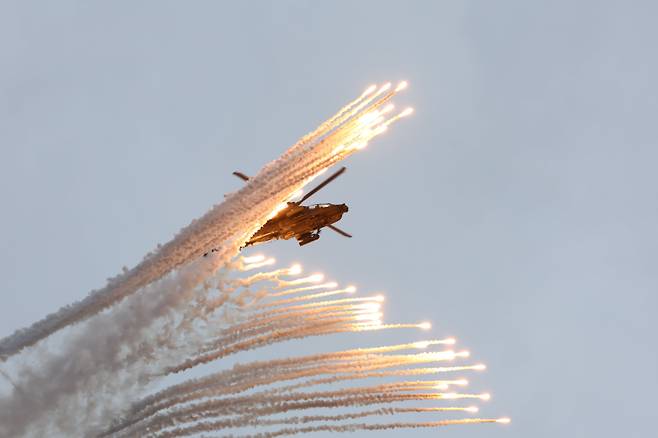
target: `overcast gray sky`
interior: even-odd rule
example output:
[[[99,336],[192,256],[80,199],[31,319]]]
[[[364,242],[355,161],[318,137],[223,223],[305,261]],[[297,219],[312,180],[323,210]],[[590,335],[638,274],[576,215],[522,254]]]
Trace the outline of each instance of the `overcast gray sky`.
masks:
[[[387,320],[434,320],[434,335],[454,335],[490,368],[476,383],[495,395],[482,414],[512,416],[512,425],[453,428],[440,433],[446,437],[646,437],[655,435],[655,395],[658,391],[657,300],[658,269],[657,78],[658,5],[654,2],[563,1],[309,2],[41,2],[2,1],[0,11],[0,337],[82,296],[171,236],[241,183],[229,174],[236,169],[252,174],[374,81],[408,79],[412,87],[397,101],[413,105],[418,112],[347,162],[349,172],[316,197],[317,202],[346,202],[351,207],[340,226],[356,236],[349,241],[326,231],[320,241],[301,249],[292,242],[276,243],[262,249],[284,260],[299,260],[340,280],[387,293]],[[417,431],[412,436],[434,436],[435,431]],[[407,334],[392,334],[388,341],[402,340]],[[340,344],[324,338],[328,349]]]

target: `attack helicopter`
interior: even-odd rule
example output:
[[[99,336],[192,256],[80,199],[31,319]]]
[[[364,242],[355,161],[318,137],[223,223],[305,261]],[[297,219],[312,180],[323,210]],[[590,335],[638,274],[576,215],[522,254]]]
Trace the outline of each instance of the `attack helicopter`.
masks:
[[[301,247],[320,238],[320,230],[325,227],[330,229],[346,237],[351,238],[350,234],[333,225],[335,222],[339,221],[348,208],[346,204],[318,204],[306,206],[301,204],[343,173],[347,168],[342,167],[302,197],[299,201],[287,202],[286,206],[267,222],[245,243],[244,247],[278,239],[285,240],[295,238]],[[248,176],[240,172],[232,173],[245,181],[249,180]]]

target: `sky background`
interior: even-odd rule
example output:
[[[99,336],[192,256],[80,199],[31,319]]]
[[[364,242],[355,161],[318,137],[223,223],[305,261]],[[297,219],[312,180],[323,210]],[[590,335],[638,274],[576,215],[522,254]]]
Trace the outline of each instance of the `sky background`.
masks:
[[[133,266],[150,250],[241,185],[232,170],[253,174],[371,83],[407,79],[411,86],[396,102],[415,106],[416,113],[346,162],[349,172],[315,197],[315,202],[346,202],[351,208],[339,225],[355,236],[350,241],[326,230],[320,241],[300,249],[294,242],[278,242],[259,249],[286,262],[295,260],[342,282],[354,282],[364,291],[385,291],[387,321],[434,321],[433,336],[454,335],[490,368],[473,385],[494,394],[482,416],[512,416],[513,424],[457,427],[439,431],[443,437],[646,437],[655,435],[655,395],[658,391],[657,297],[658,273],[657,74],[658,4],[651,1],[611,2],[606,1],[268,2],[42,2],[3,1],[0,8],[0,336],[4,336],[85,295],[126,266]],[[389,332],[383,342],[406,341],[422,335]],[[326,349],[341,348],[340,342],[328,338],[321,341]],[[422,437],[438,433],[427,429],[404,434]]]

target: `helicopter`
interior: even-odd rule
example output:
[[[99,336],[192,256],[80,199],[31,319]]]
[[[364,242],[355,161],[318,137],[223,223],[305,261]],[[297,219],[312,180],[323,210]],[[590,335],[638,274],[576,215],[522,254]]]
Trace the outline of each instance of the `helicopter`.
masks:
[[[342,167],[309,192],[298,201],[290,202],[272,218],[268,221],[245,243],[244,247],[278,239],[287,240],[295,237],[301,247],[320,238],[320,230],[326,227],[346,237],[351,238],[350,234],[333,225],[335,222],[339,221],[348,208],[346,204],[317,204],[308,206],[300,205],[343,173],[347,168]],[[247,175],[237,171],[232,173],[245,181],[250,180]]]

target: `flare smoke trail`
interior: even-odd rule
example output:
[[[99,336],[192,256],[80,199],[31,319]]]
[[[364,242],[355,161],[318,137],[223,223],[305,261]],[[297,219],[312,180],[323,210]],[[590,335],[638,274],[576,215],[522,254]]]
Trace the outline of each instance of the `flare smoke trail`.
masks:
[[[267,345],[339,333],[430,328],[427,323],[383,324],[382,296],[343,297],[355,293],[355,287],[323,282],[322,275],[302,276],[301,267],[269,268],[275,261],[261,256],[239,257],[238,250],[250,236],[279,211],[291,197],[318,174],[363,146],[397,120],[410,113],[409,109],[392,116],[390,100],[407,85],[403,81],[393,90],[390,84],[370,88],[264,168],[239,191],[231,195],[129,271],[109,281],[103,289],[0,341],[3,375],[11,384],[9,396],[0,396],[0,436],[188,436],[206,432],[236,433],[247,428],[263,428],[263,438],[317,431],[375,430],[503,421],[494,419],[461,418],[414,422],[351,424],[344,421],[385,415],[475,413],[477,407],[458,405],[466,399],[487,400],[488,394],[455,393],[452,388],[467,385],[466,380],[448,374],[485,369],[481,364],[450,365],[444,362],[467,359],[468,352],[449,349],[456,342],[452,338],[340,351],[242,364],[154,392],[153,386],[166,380],[167,376]],[[357,410],[332,416],[319,411],[334,408]],[[438,402],[440,406],[397,406],[397,404]],[[412,351],[439,346],[448,349],[431,352]],[[407,380],[439,374],[442,379]],[[359,387],[340,387],[348,382],[362,382]],[[307,415],[285,416],[303,410]],[[212,248],[217,250],[206,257],[201,256]],[[379,404],[378,409],[358,410]],[[267,430],[278,425],[283,429]]]
[[[335,422],[336,431],[351,427],[340,423],[346,420],[370,416],[416,414],[476,413],[476,406],[445,405],[469,399],[488,400],[489,394],[455,392],[452,388],[463,387],[469,383],[463,378],[452,378],[450,374],[485,368],[480,364],[455,366],[421,367],[417,365],[438,364],[469,358],[469,352],[450,350],[412,352],[436,347],[452,347],[456,341],[451,338],[332,352],[236,365],[230,369],[175,385],[136,402],[99,435],[123,437],[138,436],[179,437],[213,431],[322,422]],[[196,346],[197,353],[185,361],[185,366],[169,368],[167,372],[175,372],[200,364],[198,359],[214,349],[225,349],[227,344],[238,345],[229,354],[236,354],[251,347],[250,339],[270,335],[268,342],[282,342],[288,339],[279,335],[292,327],[299,338],[308,338],[325,333],[316,331],[317,309],[348,307],[343,299],[320,301],[325,295],[312,287],[303,287],[298,296],[299,301],[310,301],[303,305],[288,302],[287,295],[254,293],[241,306],[241,318],[217,330]],[[328,332],[340,331],[381,330],[389,327],[427,329],[426,324],[384,324],[381,319],[381,296],[355,298],[363,308],[346,310],[338,317],[328,316]],[[350,409],[383,404],[388,406],[372,411],[359,411],[337,415],[308,415],[301,417],[279,417],[289,412],[339,408]],[[497,419],[466,419],[434,421],[434,425],[461,424],[502,421]],[[374,385],[338,388],[341,382],[376,380],[395,380]],[[414,402],[439,402],[442,406],[426,407],[399,407],[394,404]],[[404,425],[381,424],[368,427],[429,427],[430,422],[420,423],[410,422]],[[276,270],[259,277],[275,284],[280,281],[272,273],[279,275],[286,270]],[[334,282],[324,286],[327,294],[347,289],[354,294],[354,287],[340,289]],[[447,375],[442,379],[400,380],[412,376],[417,378],[430,375]],[[270,308],[277,308],[279,318],[271,318]],[[308,318],[292,318],[291,314],[303,314]],[[259,328],[258,332],[249,331],[254,326]],[[325,426],[311,426],[309,431]]]
[[[279,205],[288,199],[318,173],[357,150],[365,147],[370,139],[385,131],[389,125],[410,112],[406,110],[395,116],[386,118],[392,107],[383,107],[397,92],[407,87],[404,81],[392,91],[390,83],[380,87],[371,87],[358,98],[346,106],[317,129],[304,137],[278,159],[268,164],[240,190],[180,231],[172,240],[146,256],[136,267],[110,280],[104,288],[91,292],[84,300],[62,308],[27,328],[16,331],[13,335],[0,340],[0,359],[6,359],[63,328],[86,319],[113,305],[141,288],[199,257],[212,248],[220,249],[214,258],[215,268],[228,261],[242,244],[273,215]]]
[[[231,266],[206,277],[203,285],[187,295],[192,305],[187,310],[201,316],[193,324],[186,320],[186,314],[161,318],[151,336],[140,336],[139,349],[127,348],[128,354],[118,354],[116,350],[127,349],[122,330],[112,330],[112,324],[136,324],[149,314],[133,315],[135,299],[142,298],[156,308],[160,306],[156,294],[165,290],[162,284],[154,284],[107,313],[91,318],[64,356],[49,358],[34,369],[24,366],[16,384],[23,392],[15,391],[8,400],[0,400],[0,436],[41,436],[56,433],[69,436],[191,436],[202,432],[313,423],[335,423],[336,432],[344,429],[342,421],[369,416],[358,408],[382,404],[397,416],[409,413],[428,415],[478,412],[474,406],[445,404],[471,399],[486,400],[489,394],[455,392],[452,388],[464,387],[469,382],[453,373],[485,369],[481,364],[445,365],[449,362],[468,359],[469,352],[451,349],[456,341],[451,338],[363,348],[243,364],[202,378],[188,380],[134,402],[149,383],[171,372],[196,366],[210,353],[231,349],[230,355],[252,348],[251,340],[264,338],[267,344],[288,341],[288,332],[301,339],[333,333],[391,329],[428,330],[427,323],[383,324],[380,295],[324,300],[325,294],[346,290],[355,294],[354,287],[340,288],[336,283],[326,283],[321,292],[310,286],[299,288],[294,302],[276,292],[277,285],[285,284],[299,268],[277,269],[245,278],[240,275],[259,262],[247,263],[239,257]],[[302,418],[280,416],[292,412],[322,410],[336,408],[358,410],[331,417],[324,415],[307,415]],[[397,407],[398,403],[415,402],[439,402],[438,406]],[[342,382],[386,381],[364,386],[339,388]],[[84,365],[94,354],[103,356],[90,372]],[[322,278],[301,276],[293,281],[314,282]],[[313,425],[294,433],[313,431],[326,425]],[[219,307],[215,298],[226,293],[230,295]],[[463,419],[441,420],[441,424],[461,424]],[[93,333],[109,330],[111,335],[102,337]],[[178,293],[185,288],[173,287]],[[433,348],[439,351],[418,351]],[[318,331],[318,319],[323,320]],[[91,344],[83,347],[82,340]]]

